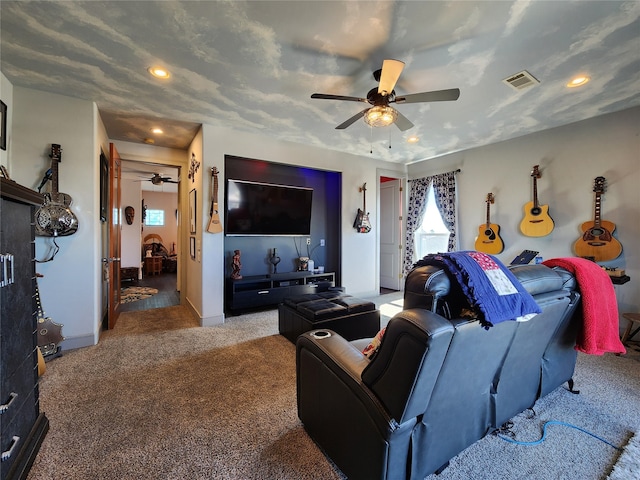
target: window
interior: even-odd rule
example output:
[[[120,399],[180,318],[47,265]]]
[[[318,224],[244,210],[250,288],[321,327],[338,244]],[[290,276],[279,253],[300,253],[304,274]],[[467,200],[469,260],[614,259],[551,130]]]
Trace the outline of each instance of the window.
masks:
[[[145,225],[150,226],[164,226],[164,210],[146,209],[146,216]]]
[[[427,199],[427,205],[421,226],[415,231],[415,251],[418,259],[423,258],[426,254],[446,252],[448,248],[448,242],[450,233],[443,221],[435,201],[434,189],[432,185],[428,188]]]

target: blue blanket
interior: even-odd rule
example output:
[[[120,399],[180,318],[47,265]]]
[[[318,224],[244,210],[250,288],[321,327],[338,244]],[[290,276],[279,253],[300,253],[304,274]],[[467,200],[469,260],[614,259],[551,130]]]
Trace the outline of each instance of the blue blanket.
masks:
[[[524,288],[510,270],[504,266],[498,259],[490,255],[475,251],[462,251],[428,255],[415,265],[434,265],[444,267],[459,285],[469,304],[476,313],[481,324],[486,328],[507,320],[526,321],[542,311],[532,297]]]

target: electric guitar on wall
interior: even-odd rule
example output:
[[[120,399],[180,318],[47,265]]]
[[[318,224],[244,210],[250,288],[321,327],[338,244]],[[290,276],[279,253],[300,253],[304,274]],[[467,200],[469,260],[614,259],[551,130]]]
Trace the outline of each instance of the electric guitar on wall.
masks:
[[[36,287],[35,296],[37,307],[37,323],[38,339],[37,341],[39,349],[44,358],[45,359],[52,356],[57,356],[60,350],[59,343],[63,341],[64,337],[62,334],[62,325],[55,322],[49,317],[46,317],[41,303],[38,286],[36,281]]]
[[[601,176],[595,178],[593,191],[595,192],[594,209],[594,220],[582,223],[581,228],[583,235],[574,243],[574,250],[578,256],[593,259],[595,262],[613,260],[622,254],[622,246],[618,240],[612,235],[616,228],[615,224],[609,221],[601,220],[601,196],[605,190],[605,178]]]
[[[363,209],[358,208],[358,210],[353,226],[357,231],[359,233],[367,233],[371,231],[371,225],[369,221],[368,213],[366,211],[366,183],[364,183],[362,187],[359,188],[359,191],[363,193]]]
[[[488,193],[486,201],[486,223],[479,226],[479,232],[475,242],[475,249],[484,253],[491,254],[500,254],[504,249],[504,244],[499,235],[500,227],[498,224],[491,223],[490,218],[490,205],[494,203],[495,199],[492,193]]]
[[[537,190],[537,179],[542,178],[539,169],[539,165],[535,165],[531,173],[533,180],[533,201],[526,203],[524,207],[524,217],[520,224],[520,230],[524,235],[532,237],[539,237],[548,235],[554,228],[554,222],[548,213],[549,205],[540,205],[538,201]]]
[[[218,210],[218,176],[217,178],[218,171],[216,167],[212,167],[213,189],[212,200],[210,212],[210,220],[207,229],[208,233],[220,233],[222,230],[222,226],[219,215]]]
[[[50,156],[51,160],[51,182],[52,180],[51,192],[45,194],[44,204],[35,212],[35,234],[41,236],[48,236],[52,237],[72,235],[78,230],[78,221],[75,215],[69,208],[72,202],[71,196],[58,192],[58,165],[61,161],[61,148],[59,144],[52,144]]]

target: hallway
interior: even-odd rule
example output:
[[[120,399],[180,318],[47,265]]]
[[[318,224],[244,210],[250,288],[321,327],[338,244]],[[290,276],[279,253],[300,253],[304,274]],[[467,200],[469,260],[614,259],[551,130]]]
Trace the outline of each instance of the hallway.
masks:
[[[120,307],[120,312],[144,310],[180,305],[180,295],[176,288],[176,273],[170,273],[164,272],[159,275],[146,275],[143,279],[134,282],[128,281],[122,283],[123,288],[136,286],[156,288],[158,293],[149,298],[127,303],[122,303]]]

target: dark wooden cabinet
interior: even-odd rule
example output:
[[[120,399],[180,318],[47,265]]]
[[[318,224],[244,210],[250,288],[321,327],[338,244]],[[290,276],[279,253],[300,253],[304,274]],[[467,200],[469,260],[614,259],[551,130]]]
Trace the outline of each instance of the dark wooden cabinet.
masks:
[[[227,288],[227,310],[233,312],[246,309],[280,304],[284,298],[289,296],[314,293],[319,285],[330,286],[335,286],[335,276],[333,272],[315,274],[308,272],[302,271],[259,276],[248,276],[238,280],[228,279]]]
[[[33,215],[36,207],[42,203],[42,195],[13,182],[0,177],[0,368],[0,448],[1,452],[0,475],[1,480],[25,479],[49,427],[47,418],[39,409],[36,300],[35,295],[35,252]]]
[[[144,271],[145,275],[158,275],[162,273],[163,257],[161,256],[154,256],[150,257],[144,257]]]

